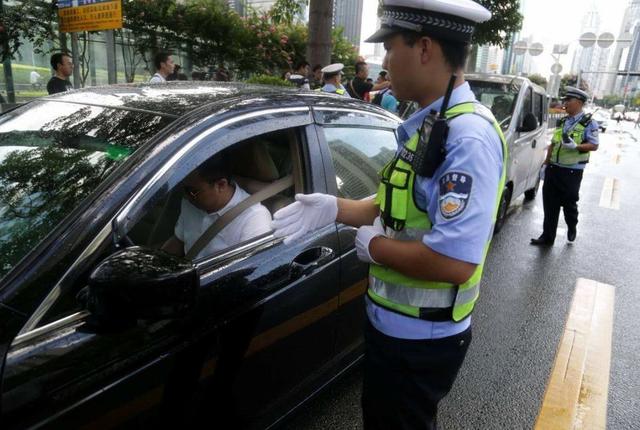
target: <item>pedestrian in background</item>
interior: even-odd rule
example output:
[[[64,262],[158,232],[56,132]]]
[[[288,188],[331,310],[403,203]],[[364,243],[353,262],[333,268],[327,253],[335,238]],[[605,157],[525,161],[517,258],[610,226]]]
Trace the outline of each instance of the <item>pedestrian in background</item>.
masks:
[[[342,71],[345,66],[341,63],[337,63],[326,66],[322,69],[324,85],[320,91],[328,93],[337,94],[346,97],[350,97],[348,93],[344,87],[341,83],[342,75],[343,75]]]
[[[73,73],[73,64],[72,57],[66,53],[56,53],[51,56],[50,62],[51,66],[54,71],[54,74],[47,84],[47,88],[48,94],[52,94],[69,91],[74,87],[68,79]]]
[[[272,224],[276,238],[286,236],[285,245],[315,229],[338,222],[357,227],[355,247],[359,259],[370,264],[369,285],[365,298],[368,323],[365,332],[364,376],[362,401],[364,429],[371,430],[435,429],[438,403],[451,389],[471,341],[471,314],[479,295],[479,285],[505,178],[507,149],[504,137],[490,111],[478,102],[464,78],[464,67],[475,24],[490,19],[490,11],[470,0],[385,0],[382,5],[381,27],[367,42],[384,43],[386,53],[383,66],[392,75],[394,92],[399,99],[415,101],[421,109],[397,129],[398,149],[395,156],[381,171],[381,182],[375,199],[349,200],[325,194],[296,195],[296,202],[276,212]],[[360,63],[358,73],[363,84],[366,78]],[[457,405],[464,417],[465,405]],[[434,144],[438,151],[425,151]]]
[[[317,64],[313,67],[312,72],[312,79],[310,83],[311,89],[315,90],[322,87],[324,85],[322,80],[323,74],[322,69],[323,69],[322,65],[318,64]]]
[[[30,83],[32,87],[33,90],[41,88],[41,84],[40,81],[42,77],[41,76],[36,70],[32,70],[30,73]]]
[[[154,57],[154,65],[156,72],[149,81],[149,83],[162,83],[166,82],[168,77],[174,72],[175,65],[173,60],[170,54],[166,52],[158,52]]]
[[[558,126],[555,130],[543,167],[544,182],[543,189],[543,204],[544,214],[543,233],[537,238],[531,239],[531,244],[539,246],[549,246],[554,244],[559,217],[560,210],[562,206],[567,227],[567,240],[572,243],[576,238],[577,233],[579,192],[584,170],[590,158],[590,152],[598,149],[599,140],[598,135],[599,127],[596,121],[591,119],[591,115],[583,113],[583,107],[589,96],[585,91],[568,86],[563,101],[563,105],[568,116],[560,120]]]
[[[388,87],[390,83],[387,81],[377,84],[371,82],[367,82],[369,68],[366,62],[357,62],[355,65],[355,75],[347,87],[347,89],[351,97],[362,100],[366,100],[367,94],[372,91],[378,91]]]

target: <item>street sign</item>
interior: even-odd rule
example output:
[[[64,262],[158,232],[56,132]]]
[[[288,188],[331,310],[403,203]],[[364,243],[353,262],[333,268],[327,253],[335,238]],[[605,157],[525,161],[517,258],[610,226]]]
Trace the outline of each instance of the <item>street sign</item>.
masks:
[[[537,56],[541,54],[544,50],[544,48],[542,44],[540,43],[533,43],[529,48],[529,54],[532,56]]]
[[[585,48],[589,48],[593,46],[596,42],[597,41],[597,37],[595,33],[591,32],[586,32],[580,36],[579,42],[581,46]]]
[[[605,49],[609,47],[614,43],[615,39],[614,35],[610,32],[606,32],[601,34],[600,35],[597,42],[599,47],[603,49]]]
[[[526,53],[527,49],[527,42],[523,41],[519,41],[513,44],[513,50],[516,55],[522,55]]]
[[[560,74],[563,68],[561,64],[560,63],[556,63],[551,66],[551,72],[554,74]]]
[[[567,44],[555,44],[553,47],[553,54],[560,55],[566,55],[568,52],[569,45]]]
[[[94,31],[118,29],[123,27],[122,16],[122,0],[58,0],[58,6],[59,26],[61,32],[71,32]]]

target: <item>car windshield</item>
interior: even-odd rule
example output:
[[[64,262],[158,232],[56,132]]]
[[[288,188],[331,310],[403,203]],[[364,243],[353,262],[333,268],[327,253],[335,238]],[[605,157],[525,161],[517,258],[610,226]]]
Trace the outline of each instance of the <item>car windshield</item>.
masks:
[[[475,95],[476,99],[491,110],[503,130],[508,129],[513,113],[519,89],[517,86],[503,83],[474,80],[468,80],[471,88]]]
[[[43,100],[0,116],[0,278],[10,271],[13,267],[87,197],[110,173],[148,139],[174,120],[152,112]]]

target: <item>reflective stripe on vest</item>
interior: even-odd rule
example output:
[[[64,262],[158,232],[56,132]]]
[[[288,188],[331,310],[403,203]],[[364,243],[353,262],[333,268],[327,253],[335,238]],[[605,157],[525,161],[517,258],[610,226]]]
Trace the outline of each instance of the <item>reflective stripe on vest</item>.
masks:
[[[417,318],[421,316],[421,309],[441,309],[453,307],[451,319],[455,321],[461,321],[471,313],[477,300],[484,263],[489,247],[492,235],[491,231],[484,249],[482,260],[470,278],[462,285],[457,286],[449,283],[428,281],[409,277],[386,267],[373,264],[370,269],[368,296],[377,304],[393,311]],[[393,159],[381,171],[381,181],[376,198],[376,203],[380,205],[381,213],[388,211],[397,229],[386,226],[386,235],[392,239],[410,241],[421,240],[423,236],[431,230],[432,223],[427,212],[416,207],[414,189],[416,176],[410,161],[419,141],[419,135],[415,133]],[[492,219],[495,223],[502,191],[506,181],[507,149],[506,141],[498,124],[489,110],[478,102],[468,102],[451,107],[446,113],[447,121],[464,114],[477,114],[492,124],[502,143],[503,165],[498,186]]]
[[[560,126],[555,129],[552,139],[552,145],[553,145],[551,161],[560,165],[571,166],[577,164],[585,164],[589,162],[590,152],[581,152],[576,149],[567,149],[562,146],[562,135],[566,118],[563,118],[560,123]],[[569,132],[570,137],[578,144],[581,144],[584,140],[584,134],[586,127],[579,120]]]

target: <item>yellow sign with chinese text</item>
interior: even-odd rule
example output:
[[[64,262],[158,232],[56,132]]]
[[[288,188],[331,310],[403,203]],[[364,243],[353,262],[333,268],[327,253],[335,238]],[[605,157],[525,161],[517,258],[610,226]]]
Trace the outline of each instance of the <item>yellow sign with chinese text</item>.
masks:
[[[118,29],[123,27],[122,12],[122,0],[62,0],[58,2],[59,12],[59,26],[61,32],[99,31],[104,30]]]

